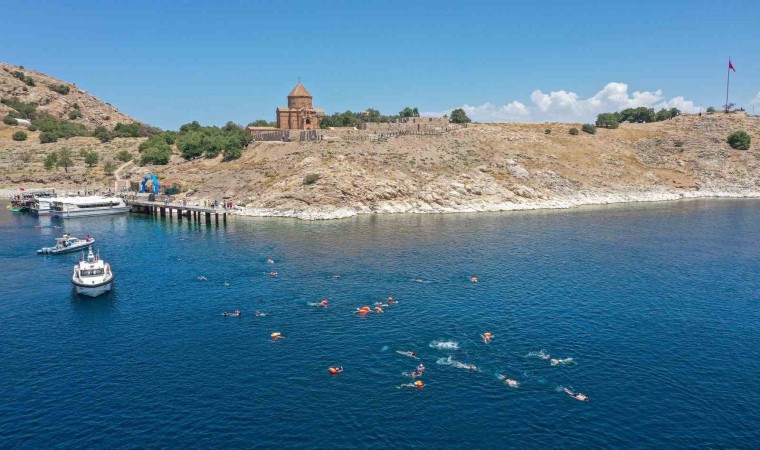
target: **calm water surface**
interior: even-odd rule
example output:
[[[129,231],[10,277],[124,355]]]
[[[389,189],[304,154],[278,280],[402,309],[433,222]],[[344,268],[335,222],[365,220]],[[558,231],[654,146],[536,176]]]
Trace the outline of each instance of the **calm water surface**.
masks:
[[[74,219],[58,223],[1,210],[0,225],[0,447],[39,448],[126,447],[134,448],[283,447],[584,447],[753,447],[760,436],[760,201],[715,200],[581,209],[570,211],[453,215],[371,216],[323,223],[267,218],[230,220],[226,228],[164,221],[141,216]],[[78,255],[38,256],[34,250],[52,243],[57,223],[76,236],[94,235],[100,252],[117,274],[113,293],[94,299],[76,297],[68,280]],[[395,353],[396,349],[416,351],[426,367],[423,390],[398,388],[418,362]],[[400,302],[382,314],[354,315],[352,310],[392,295]],[[543,350],[555,358],[573,358],[573,364],[555,366],[530,354]],[[558,391],[564,385],[590,396],[586,404]],[[521,382],[517,390],[507,387],[494,376],[499,371]],[[474,373],[443,362],[448,357],[480,368]],[[459,350],[431,348],[431,341],[456,341]],[[222,310],[242,309],[241,318],[221,317]],[[478,336],[488,330],[496,336],[487,347]],[[344,374],[329,376],[329,365],[344,365]],[[328,297],[327,309],[307,305]],[[269,337],[275,330],[287,337],[275,343]],[[271,312],[269,317],[254,317],[255,310]]]

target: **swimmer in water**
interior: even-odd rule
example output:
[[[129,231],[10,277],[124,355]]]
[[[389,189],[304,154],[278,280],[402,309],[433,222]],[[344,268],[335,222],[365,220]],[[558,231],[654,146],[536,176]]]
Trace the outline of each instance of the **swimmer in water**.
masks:
[[[377,305],[374,309],[376,313],[382,313],[384,312],[382,308],[378,306]]]
[[[274,264],[274,260],[270,259],[267,259],[266,263],[269,264]]]
[[[520,384],[515,380],[507,378],[507,376],[502,374],[498,374],[497,377],[499,380],[504,381],[505,384],[513,388],[517,388]]]
[[[270,271],[269,274],[270,277],[275,277],[279,274],[275,271]]]
[[[374,305],[376,307],[389,307],[389,305],[382,302],[375,302]]]
[[[566,387],[563,387],[563,391],[569,395],[577,400],[585,402],[588,401],[588,397],[585,395],[580,393],[576,393],[574,392],[570,389]]]
[[[225,316],[234,317],[238,317],[241,315],[241,311],[238,309],[231,313],[227,312],[223,312],[222,315]]]
[[[421,389],[424,387],[424,383],[420,380],[418,380],[413,383],[407,383],[396,386],[400,389],[401,388],[414,388]]]
[[[228,282],[224,282],[225,287],[226,286],[230,286],[230,283]]]
[[[266,312],[264,312],[256,311],[255,314],[256,317],[264,317],[269,315],[272,313]]]
[[[482,339],[485,344],[489,344],[491,340],[492,340],[494,336],[492,333],[488,332],[481,334]]]
[[[201,281],[207,281],[207,278],[204,276],[198,276],[198,280]]]
[[[421,374],[424,373],[425,369],[425,367],[422,363],[420,364],[419,364],[416,370]]]
[[[472,371],[476,371],[479,369],[474,364],[470,364],[458,362],[456,362],[455,367]]]
[[[396,353],[415,359],[419,359],[415,353],[416,352],[408,351],[403,351],[397,350]]]
[[[328,370],[330,374],[335,375],[342,373],[344,369],[343,368],[342,366],[338,367],[330,367]]]
[[[473,282],[478,282],[479,280],[480,279],[476,276],[470,276],[470,281]]]
[[[333,275],[333,278],[336,279],[340,279],[341,277],[341,275],[337,274]]]
[[[554,358],[550,359],[550,364],[553,366],[560,365],[564,365],[573,363],[573,359],[571,358],[559,359]]]
[[[413,280],[418,283],[424,283],[425,281],[424,279],[420,278]]]
[[[387,299],[388,304],[390,304],[397,303],[395,299],[393,297],[389,296]]]

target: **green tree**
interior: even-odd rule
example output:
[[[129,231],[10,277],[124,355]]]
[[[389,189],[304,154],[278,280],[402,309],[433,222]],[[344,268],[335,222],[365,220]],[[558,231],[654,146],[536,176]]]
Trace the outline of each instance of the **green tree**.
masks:
[[[663,108],[657,112],[655,118],[656,121],[662,121],[670,119],[672,117],[670,111],[664,108]]]
[[[465,111],[461,108],[457,108],[452,111],[450,117],[450,122],[455,123],[462,124],[471,122],[470,118],[466,115]]]
[[[50,170],[57,166],[57,154],[56,152],[52,152],[46,156],[44,161],[44,165],[45,169]]]
[[[674,107],[669,109],[670,114],[671,118],[673,118],[681,115],[683,113],[677,108]]]
[[[715,113],[716,111],[714,107],[711,106],[706,109],[706,113]]]
[[[402,111],[399,112],[399,116],[403,118],[418,117],[420,116],[419,111],[417,107],[413,108],[409,107],[405,107]]]
[[[618,115],[614,113],[602,113],[597,116],[596,126],[601,127],[612,129],[618,128],[620,123],[619,122]]]
[[[166,165],[170,161],[171,155],[171,149],[168,145],[164,143],[164,146],[158,146],[149,148],[142,152],[140,163],[142,165],[152,164],[159,165]]]
[[[620,123],[627,121],[633,123],[644,123],[655,122],[656,114],[653,108],[641,107],[636,108],[631,108],[625,109],[620,112]]]
[[[85,163],[90,167],[97,164],[99,160],[99,156],[96,152],[92,151],[85,153],[84,159]]]
[[[58,150],[57,159],[56,163],[58,167],[63,166],[66,173],[68,171],[68,167],[73,166],[72,153],[71,149],[67,147],[63,147]]]
[[[732,148],[740,150],[749,150],[751,145],[751,137],[747,132],[743,131],[737,131],[730,134],[727,139],[727,142]]]
[[[277,125],[273,122],[268,122],[267,120],[263,119],[259,119],[249,123],[247,126],[254,127],[274,127]]]
[[[196,121],[186,124],[182,125],[180,128],[180,133],[183,133],[191,131],[198,131],[201,129],[201,125]]]
[[[12,139],[15,141],[24,141],[27,139],[27,135],[25,132],[21,131],[17,131],[12,135]]]

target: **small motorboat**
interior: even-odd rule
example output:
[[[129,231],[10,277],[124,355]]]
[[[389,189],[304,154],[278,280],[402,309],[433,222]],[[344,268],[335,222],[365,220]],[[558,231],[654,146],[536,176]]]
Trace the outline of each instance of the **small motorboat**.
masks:
[[[36,251],[39,254],[56,254],[72,252],[82,249],[94,243],[95,239],[88,236],[84,240],[74,237],[68,234],[64,234],[61,238],[56,238],[56,244],[52,247],[44,247]]]
[[[78,294],[95,297],[111,290],[114,275],[109,265],[97,256],[94,255],[91,246],[85,259],[80,260],[78,264],[74,266],[72,278],[72,282]]]

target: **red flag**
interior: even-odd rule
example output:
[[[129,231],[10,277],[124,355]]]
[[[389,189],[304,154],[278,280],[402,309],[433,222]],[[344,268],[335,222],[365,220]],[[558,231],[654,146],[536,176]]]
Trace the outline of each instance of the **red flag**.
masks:
[[[729,57],[728,68],[728,69],[733,70],[735,72],[736,72],[735,68],[732,63]]]

